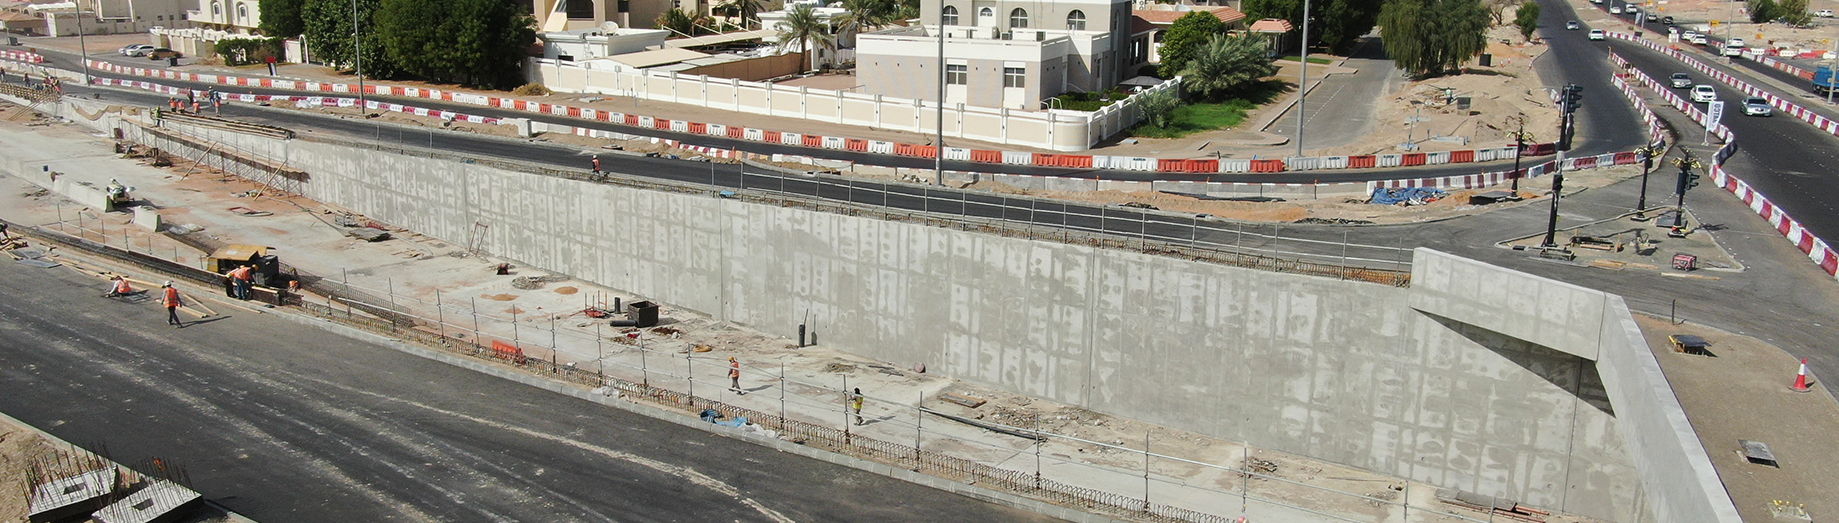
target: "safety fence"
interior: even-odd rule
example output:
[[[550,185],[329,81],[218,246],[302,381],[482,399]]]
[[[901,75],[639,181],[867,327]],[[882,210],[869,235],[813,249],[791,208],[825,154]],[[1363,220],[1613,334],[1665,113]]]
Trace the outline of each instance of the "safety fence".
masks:
[[[1407,167],[1506,160],[1514,157],[1514,146],[1454,151],[1342,156],[1233,159],[1222,158],[1176,159],[985,150],[827,136],[708,123],[690,122],[636,114],[433,89],[367,83],[363,91],[368,94],[430,99],[588,120],[653,130],[811,148],[933,159],[941,154],[947,160],[994,164],[1192,174],[1271,173],[1313,170]],[[90,66],[97,70],[126,75],[235,86],[356,94],[357,85],[203,74],[125,66],[92,59]],[[1520,154],[1537,156],[1552,153],[1552,143],[1525,145]],[[428,115],[457,113],[411,107],[401,112]],[[394,110],[396,103],[370,107]],[[129,87],[148,87],[130,82]]]
[[[0,60],[6,60],[34,64],[41,64],[45,63],[45,58],[41,55],[30,52],[7,50],[0,50]]]
[[[1721,139],[1725,142],[1712,156],[1709,169],[1712,181],[1722,188],[1734,194],[1800,250],[1826,273],[1839,278],[1839,252],[1835,252],[1828,243],[1813,234],[1779,207],[1740,178],[1726,169],[1723,163],[1736,152],[1737,138],[1725,125],[1715,125],[1708,128],[1708,133]],[[1626,71],[1625,76],[1646,87],[1664,101],[1702,125],[1708,125],[1710,117],[1688,100],[1677,95],[1641,70],[1630,67],[1625,59],[1611,52],[1611,59]],[[1641,95],[1628,83],[1618,76],[1614,82],[1643,114],[1644,119],[1658,118],[1644,104]]]
[[[1779,96],[1694,58],[1688,56],[1683,52],[1670,46],[1626,33],[1610,33],[1613,37],[1643,45],[1653,50],[1678,60],[1687,66],[1741,91],[1749,96],[1764,98],[1773,107],[1832,135],[1839,136],[1839,121],[1828,118],[1791,101],[1787,97]],[[1743,55],[1753,59],[1759,56],[1752,50],[1746,50]],[[1782,69],[1802,74],[1796,70]]]

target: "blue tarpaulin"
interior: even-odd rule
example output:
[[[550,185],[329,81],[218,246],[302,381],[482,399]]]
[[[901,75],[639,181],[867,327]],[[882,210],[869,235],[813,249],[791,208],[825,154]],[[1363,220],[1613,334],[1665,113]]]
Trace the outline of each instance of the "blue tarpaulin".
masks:
[[[1440,189],[1424,187],[1416,188],[1375,188],[1369,203],[1385,205],[1392,205],[1404,202],[1415,205],[1421,204],[1445,197],[1447,193]]]

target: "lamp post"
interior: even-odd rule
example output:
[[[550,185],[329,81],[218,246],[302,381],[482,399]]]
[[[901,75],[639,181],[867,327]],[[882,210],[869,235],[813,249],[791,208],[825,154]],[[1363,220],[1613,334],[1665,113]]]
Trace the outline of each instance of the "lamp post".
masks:
[[[85,32],[83,26],[83,10],[81,0],[77,0],[73,2],[76,7],[76,23],[78,31],[80,51],[79,52],[84,78],[84,83],[86,86],[91,83],[91,78],[89,68],[87,64],[87,49],[85,36]]]
[[[1657,155],[1663,152],[1663,148],[1651,144],[1633,150],[1642,159],[1642,179],[1635,219],[1639,221],[1645,221],[1646,195],[1649,175]]]
[[[946,70],[945,47],[946,29],[944,15],[944,6],[942,1],[938,14],[939,23],[938,28],[937,65],[939,72],[938,100],[936,108],[935,125],[935,183],[942,187],[943,183],[942,159],[944,146],[943,141],[943,125],[944,105],[946,101],[948,75]]]
[[[1508,174],[1511,181],[1511,190],[1518,198],[1518,181],[1521,177],[1520,167],[1523,148],[1525,143],[1530,140],[1536,140],[1533,134],[1528,132],[1524,129],[1525,117],[1522,113],[1518,117],[1519,129],[1508,134],[1515,139],[1516,145],[1513,170]]]
[[[1298,157],[1304,157],[1304,139],[1305,107],[1307,87],[1308,52],[1307,54],[1310,0],[1304,0],[1302,16],[1302,24],[1300,44],[1299,98],[1297,106],[1297,125],[1298,129],[1296,135]]]
[[[365,90],[364,78],[362,70],[361,43],[359,32],[359,14],[357,0],[352,0],[351,4],[352,8],[353,37],[354,43],[353,56],[355,60],[356,72],[358,79],[358,108],[361,114],[367,111],[364,94]]]

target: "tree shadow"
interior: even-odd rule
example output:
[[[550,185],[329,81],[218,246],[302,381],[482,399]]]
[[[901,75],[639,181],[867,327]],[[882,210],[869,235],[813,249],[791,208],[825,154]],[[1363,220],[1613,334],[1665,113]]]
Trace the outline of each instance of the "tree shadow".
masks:
[[[1226,94],[1225,100],[1240,99],[1248,101],[1255,105],[1262,105],[1270,103],[1287,93],[1294,92],[1296,88],[1296,84],[1281,79],[1272,78],[1254,82]]]

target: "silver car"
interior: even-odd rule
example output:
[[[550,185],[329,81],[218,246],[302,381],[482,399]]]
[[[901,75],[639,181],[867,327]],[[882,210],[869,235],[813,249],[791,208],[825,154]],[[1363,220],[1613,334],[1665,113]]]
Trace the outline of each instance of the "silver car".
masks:
[[[1772,116],[1773,110],[1765,98],[1757,97],[1748,97],[1743,102],[1743,110],[1745,115],[1752,116]]]

